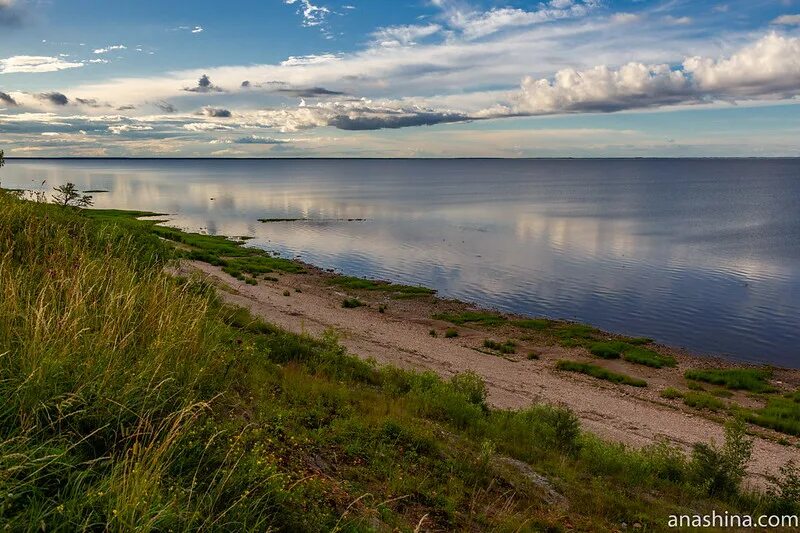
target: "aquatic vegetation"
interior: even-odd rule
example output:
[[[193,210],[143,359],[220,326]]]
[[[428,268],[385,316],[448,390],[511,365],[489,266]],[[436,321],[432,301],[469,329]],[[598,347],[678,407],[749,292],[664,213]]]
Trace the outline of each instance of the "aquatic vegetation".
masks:
[[[582,373],[596,378],[606,380],[611,382],[639,387],[643,387],[647,386],[646,381],[623,374],[614,372],[592,364],[566,360],[561,360],[556,363],[556,368],[560,370]]]

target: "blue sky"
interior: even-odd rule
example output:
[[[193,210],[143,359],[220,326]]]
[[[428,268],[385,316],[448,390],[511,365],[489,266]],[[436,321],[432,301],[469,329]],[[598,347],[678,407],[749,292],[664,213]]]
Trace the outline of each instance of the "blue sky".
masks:
[[[315,156],[425,157],[484,156],[800,156],[800,0],[638,1],[584,0],[513,1],[485,0],[275,0],[212,2],[53,0],[0,0],[0,147],[13,156],[158,156],[280,157]]]

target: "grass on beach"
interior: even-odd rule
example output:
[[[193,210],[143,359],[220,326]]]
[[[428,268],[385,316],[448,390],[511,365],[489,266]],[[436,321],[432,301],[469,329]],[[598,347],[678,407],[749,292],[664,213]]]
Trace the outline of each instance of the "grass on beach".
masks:
[[[777,390],[774,386],[770,385],[768,381],[772,376],[772,370],[766,369],[737,368],[739,369],[717,369],[687,370],[684,375],[688,380],[699,381],[722,386],[736,390],[745,390],[758,393],[773,392]]]
[[[334,276],[327,281],[332,285],[346,289],[376,291],[380,291],[390,293],[394,293],[407,296],[426,296],[436,294],[435,290],[423,287],[402,285],[347,276]]]
[[[592,364],[565,360],[561,360],[556,363],[556,368],[560,370],[582,373],[596,378],[622,384],[638,387],[647,387],[647,382],[641,379],[632,377],[624,374],[613,372],[604,368]]]
[[[487,405],[485,388],[477,375],[462,372],[451,379],[375,365],[346,354],[332,333],[320,339],[291,334],[253,318],[245,310],[222,307],[210,286],[199,279],[173,278],[165,272],[174,253],[151,228],[121,216],[106,216],[20,201],[0,192],[0,527],[11,530],[214,531],[350,531],[483,530],[506,531],[612,530],[637,522],[645,530],[662,529],[669,514],[723,512],[764,513],[777,508],[798,512],[790,497],[794,470],[788,470],[772,496],[741,490],[738,465],[747,457],[731,455],[724,446],[699,448],[690,460],[663,444],[639,451],[604,442],[581,430],[576,415],[562,408],[537,404],[521,411],[493,410]],[[168,240],[197,248],[195,236]],[[744,437],[733,429],[729,441]]]

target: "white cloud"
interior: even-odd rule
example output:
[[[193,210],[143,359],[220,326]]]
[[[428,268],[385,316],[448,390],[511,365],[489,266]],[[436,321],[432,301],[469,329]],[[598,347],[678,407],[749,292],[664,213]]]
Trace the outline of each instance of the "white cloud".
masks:
[[[182,126],[185,130],[195,132],[222,131],[225,130],[230,130],[234,129],[233,127],[220,124],[216,123],[206,122],[196,122],[194,123],[189,123]]]
[[[691,17],[687,16],[677,17],[669,15],[664,17],[664,21],[668,24],[681,26],[682,25],[687,25],[692,24],[693,20]]]
[[[800,14],[796,14],[792,15],[787,14],[778,17],[772,21],[772,24],[783,25],[800,25]]]
[[[629,63],[617,69],[599,66],[583,71],[567,69],[558,72],[552,80],[527,77],[523,80],[516,104],[504,111],[508,114],[544,114],[582,112],[602,112],[719,100],[790,97],[800,93],[800,38],[791,38],[772,33],[725,59],[694,57],[686,58],[680,68],[673,69],[667,64],[647,65],[640,63]],[[485,115],[501,115],[505,112],[500,108],[486,111]]]
[[[718,91],[730,96],[749,96],[753,97],[774,95],[786,92],[795,93],[800,92],[800,38],[782,36],[776,33],[771,33],[734,54],[730,58],[717,60],[699,57],[693,57],[684,61],[684,70],[692,73],[695,82],[700,90],[712,92]]]
[[[435,24],[428,24],[426,25],[411,25],[395,26],[380,28],[372,34],[376,45],[386,47],[415,45],[415,41],[435,34],[442,30],[441,25]]]
[[[191,28],[191,33],[195,34],[200,33],[202,33],[204,30],[205,29],[201,26],[195,26],[192,30]]]
[[[493,9],[486,11],[477,11],[465,8],[461,3],[454,0],[433,0],[434,5],[442,8],[449,27],[458,31],[467,39],[475,39],[484,37],[505,29],[528,26],[561,19],[585,16],[600,3],[596,0],[585,0],[581,3],[564,0],[555,0],[537,10],[530,11],[523,9],[507,7]]]
[[[121,135],[122,133],[133,132],[147,131],[151,131],[155,128],[149,125],[135,124],[124,124],[120,125],[109,126],[108,130],[115,135]]]
[[[128,48],[124,45],[110,45],[110,46],[103,48],[96,49],[92,52],[97,55],[101,54],[105,54],[112,51],[122,50],[126,50]]]
[[[623,12],[619,12],[612,15],[611,20],[616,23],[623,24],[635,22],[641,20],[641,15],[636,14],[632,13]]]
[[[45,56],[16,56],[4,59],[0,59],[0,73],[4,74],[17,73],[40,73],[53,72],[67,69],[83,67],[84,62],[74,62],[66,61],[60,58]]]
[[[291,5],[298,4],[299,8],[298,12],[303,16],[303,26],[310,27],[321,26],[325,23],[326,17],[330,14],[330,10],[326,7],[312,4],[309,0],[284,0],[284,4]]]

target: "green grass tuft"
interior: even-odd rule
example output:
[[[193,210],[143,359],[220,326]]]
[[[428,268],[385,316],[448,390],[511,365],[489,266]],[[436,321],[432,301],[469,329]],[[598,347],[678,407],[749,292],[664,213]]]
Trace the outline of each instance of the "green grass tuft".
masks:
[[[684,375],[688,380],[700,381],[716,385],[720,385],[733,390],[745,390],[758,393],[769,392],[773,392],[778,389],[769,384],[768,380],[772,377],[772,371],[767,369],[738,368],[737,369],[687,370]]]
[[[685,395],[681,391],[675,388],[671,387],[667,387],[660,392],[660,397],[667,399],[672,399],[681,398]]]
[[[436,294],[435,290],[424,287],[402,285],[347,276],[335,276],[328,280],[329,284],[346,289],[388,292],[406,296],[424,296]]]
[[[704,392],[691,391],[684,394],[683,399],[684,404],[688,406],[700,409],[706,409],[714,411],[721,411],[726,409],[727,407],[726,403],[714,396]]]
[[[485,326],[498,326],[507,323],[507,319],[500,315],[494,313],[474,311],[467,311],[458,313],[441,313],[433,316],[434,319],[450,322],[457,325],[474,324]]]
[[[643,387],[647,386],[646,381],[623,374],[613,372],[595,365],[575,361],[561,360],[556,363],[556,369],[581,373],[597,378],[617,383],[629,385],[637,387]]]

